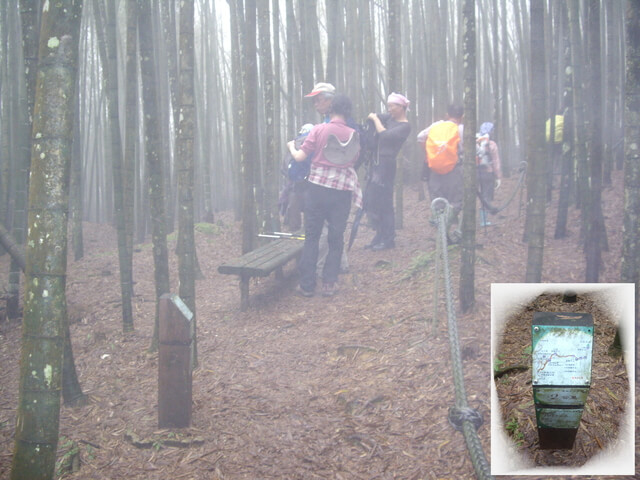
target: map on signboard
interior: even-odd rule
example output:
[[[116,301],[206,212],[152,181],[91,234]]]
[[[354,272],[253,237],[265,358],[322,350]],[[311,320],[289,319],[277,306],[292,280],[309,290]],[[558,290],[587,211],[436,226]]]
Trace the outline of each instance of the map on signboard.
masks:
[[[534,325],[532,343],[532,377],[533,385],[561,385],[565,386],[580,385],[590,385],[591,379],[592,348],[593,340],[593,327],[570,326]]]

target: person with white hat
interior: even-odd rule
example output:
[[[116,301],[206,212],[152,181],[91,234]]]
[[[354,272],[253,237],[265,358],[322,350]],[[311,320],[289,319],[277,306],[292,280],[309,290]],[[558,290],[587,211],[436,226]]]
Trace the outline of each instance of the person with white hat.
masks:
[[[329,123],[331,114],[331,105],[336,93],[336,89],[331,83],[323,82],[317,82],[314,86],[311,92],[305,95],[305,98],[312,100],[315,109],[321,115],[322,123]],[[328,246],[327,239],[328,231],[325,225],[320,242],[320,250],[318,258],[318,271],[322,271],[328,252]],[[340,273],[346,273],[349,269],[349,265],[347,252],[344,248],[340,263]],[[347,126],[357,130],[357,126],[350,116],[346,121]]]
[[[307,98],[312,99],[314,107],[318,113],[322,116],[324,124],[328,122],[332,99],[335,95],[336,89],[331,83],[320,82],[315,84],[311,92],[304,96]]]
[[[292,157],[299,162],[305,161],[308,156],[313,154],[305,195],[305,241],[298,267],[300,275],[299,285],[295,292],[305,297],[313,297],[316,286],[317,265],[322,231],[326,222],[327,230],[328,253],[322,269],[322,296],[333,296],[337,290],[337,284],[344,244],[344,233],[352,201],[359,207],[361,202],[361,193],[356,172],[353,166],[357,160],[360,148],[357,132],[346,124],[346,118],[350,117],[352,105],[350,99],[344,95],[334,95],[330,109],[331,122],[315,125],[299,149],[292,140],[287,145]],[[349,152],[348,157],[338,162],[330,156],[328,147],[333,140]]]

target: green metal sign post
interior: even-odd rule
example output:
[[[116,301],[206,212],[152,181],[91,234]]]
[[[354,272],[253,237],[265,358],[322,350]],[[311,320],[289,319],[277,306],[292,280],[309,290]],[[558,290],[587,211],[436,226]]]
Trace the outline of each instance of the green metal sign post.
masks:
[[[566,313],[534,312],[532,324],[532,384],[540,448],[545,449],[572,449],[590,386],[593,343],[593,319],[590,314],[580,313]]]

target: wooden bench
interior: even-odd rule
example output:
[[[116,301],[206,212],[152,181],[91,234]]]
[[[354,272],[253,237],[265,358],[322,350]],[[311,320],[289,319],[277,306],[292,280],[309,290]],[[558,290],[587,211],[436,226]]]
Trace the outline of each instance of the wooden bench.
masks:
[[[222,274],[234,274],[240,276],[241,307],[241,311],[246,311],[249,304],[249,282],[252,277],[265,277],[269,276],[271,272],[276,271],[276,278],[281,279],[283,275],[282,271],[282,267],[291,260],[299,257],[303,247],[304,241],[297,239],[276,239],[254,250],[232,260],[218,267],[218,272]]]

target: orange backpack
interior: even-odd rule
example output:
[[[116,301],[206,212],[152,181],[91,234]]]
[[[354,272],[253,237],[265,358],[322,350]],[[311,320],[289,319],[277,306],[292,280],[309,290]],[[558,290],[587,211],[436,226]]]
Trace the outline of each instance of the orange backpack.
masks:
[[[459,129],[456,123],[449,121],[443,121],[432,125],[427,136],[426,145],[427,162],[430,169],[439,174],[446,174],[453,170],[458,161],[458,145],[460,141]]]

